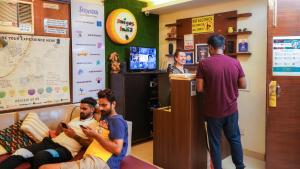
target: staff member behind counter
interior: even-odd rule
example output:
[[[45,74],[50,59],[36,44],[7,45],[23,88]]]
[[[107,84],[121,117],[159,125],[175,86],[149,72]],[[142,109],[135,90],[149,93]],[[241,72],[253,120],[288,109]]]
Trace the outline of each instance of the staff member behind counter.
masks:
[[[189,71],[185,68],[184,67],[185,62],[186,64],[186,60],[187,58],[185,52],[178,50],[177,49],[174,55],[174,65],[167,69],[171,69],[168,71],[172,74],[180,74],[189,73]]]

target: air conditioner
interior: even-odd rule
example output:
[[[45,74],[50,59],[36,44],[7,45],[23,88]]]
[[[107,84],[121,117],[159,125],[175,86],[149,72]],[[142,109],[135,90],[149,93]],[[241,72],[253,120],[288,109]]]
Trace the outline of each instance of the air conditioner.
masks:
[[[0,32],[7,33],[28,34],[33,34],[34,32],[34,16],[33,3],[31,2],[18,1],[10,0],[0,0]]]

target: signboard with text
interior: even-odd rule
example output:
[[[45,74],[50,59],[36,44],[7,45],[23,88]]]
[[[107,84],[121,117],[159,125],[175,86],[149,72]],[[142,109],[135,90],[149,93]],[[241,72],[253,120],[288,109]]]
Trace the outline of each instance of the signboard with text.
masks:
[[[90,97],[97,98],[97,94],[100,90],[105,88],[105,44],[104,11],[104,5],[100,2],[83,2],[76,0],[72,0],[71,4],[72,20],[72,45],[73,67],[73,102],[75,103],[80,102],[80,100],[86,97]]]
[[[213,33],[214,31],[214,16],[212,15],[208,16],[204,16],[195,18],[192,19],[192,34],[205,33]]]

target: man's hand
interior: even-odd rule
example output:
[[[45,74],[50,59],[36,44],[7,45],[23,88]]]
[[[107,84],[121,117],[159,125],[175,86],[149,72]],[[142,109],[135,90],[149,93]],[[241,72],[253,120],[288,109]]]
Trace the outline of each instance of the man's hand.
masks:
[[[74,130],[70,127],[67,129],[63,128],[63,131],[68,137],[73,138],[77,135],[76,134]]]
[[[99,126],[104,127],[102,128],[108,129],[108,125],[107,121],[103,120],[102,120],[99,122]]]
[[[197,92],[203,92],[204,90],[204,80],[200,78],[197,78],[196,81],[197,86],[196,84],[197,89]]]
[[[89,127],[85,127],[87,128],[82,128],[83,133],[88,137],[91,138],[95,138],[96,135],[97,137],[98,133],[97,132]]]

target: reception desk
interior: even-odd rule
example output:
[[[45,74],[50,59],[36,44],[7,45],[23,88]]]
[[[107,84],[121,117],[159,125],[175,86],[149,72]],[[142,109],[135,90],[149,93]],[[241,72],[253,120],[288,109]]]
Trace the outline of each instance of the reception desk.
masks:
[[[207,140],[204,120],[201,112],[202,100],[201,95],[196,94],[196,83],[194,77],[180,78],[171,78],[171,106],[154,110],[154,164],[166,169],[207,169]],[[228,156],[229,148],[223,144],[223,157]]]

